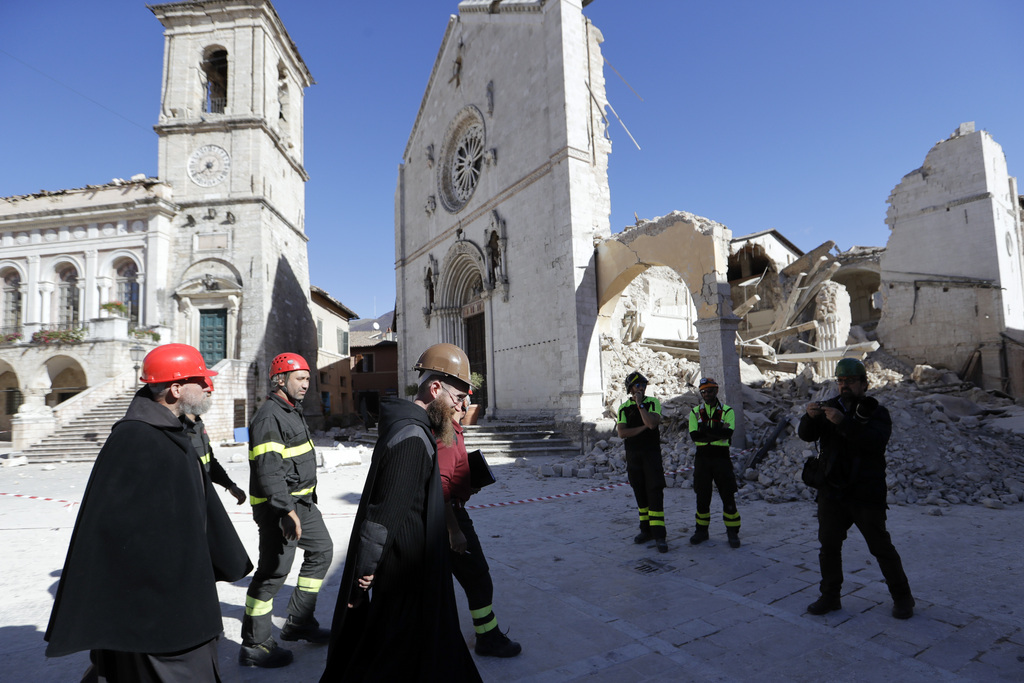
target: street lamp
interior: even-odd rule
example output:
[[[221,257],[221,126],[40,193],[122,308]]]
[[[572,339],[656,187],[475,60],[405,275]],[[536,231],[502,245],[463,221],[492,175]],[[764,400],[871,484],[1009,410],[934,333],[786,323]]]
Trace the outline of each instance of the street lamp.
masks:
[[[145,356],[145,349],[137,344],[129,349],[131,359],[134,364],[135,376],[135,387],[138,388],[140,363]]]

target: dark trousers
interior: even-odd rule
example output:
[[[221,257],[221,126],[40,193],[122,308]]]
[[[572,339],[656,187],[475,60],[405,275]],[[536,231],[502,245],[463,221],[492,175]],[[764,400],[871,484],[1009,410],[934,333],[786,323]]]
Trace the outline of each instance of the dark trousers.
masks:
[[[696,508],[698,515],[698,525],[702,518],[709,521],[713,490],[713,486],[717,488],[723,505],[723,513],[728,516],[736,513],[735,493],[737,489],[737,484],[731,460],[727,448],[724,455],[707,455],[699,453],[695,456],[694,465],[693,487],[696,494]]]
[[[666,484],[660,451],[652,453],[626,453],[627,476],[635,497],[640,517],[640,531],[649,531],[654,538],[666,538],[666,532],[664,521],[664,489]]]
[[[330,566],[333,555],[333,545],[319,509],[313,504],[297,502],[295,509],[302,527],[300,540],[289,541],[284,538],[279,514],[265,502],[254,507],[254,517],[259,527],[259,561],[247,593],[246,612],[242,627],[243,645],[250,646],[264,642],[271,637],[272,602],[291,569],[297,548],[303,549],[304,555],[297,586],[293,592],[287,610],[296,622],[307,623],[313,619],[318,592]]]
[[[855,524],[863,536],[871,553],[877,560],[893,600],[911,597],[910,587],[899,556],[886,529],[886,512],[884,508],[870,508],[842,501],[835,501],[819,493],[818,507],[819,539],[820,544],[819,561],[822,578],[820,585],[821,595],[830,598],[839,598],[843,581],[842,560],[842,545],[851,526]]]
[[[452,573],[465,592],[469,608],[473,617],[474,626],[478,633],[492,629],[498,624],[492,608],[493,592],[493,584],[489,571],[489,567],[471,518],[463,507],[457,505],[453,509],[460,529],[466,538],[466,552],[462,554],[450,552]]]
[[[217,660],[217,637],[200,645],[181,652],[156,654],[102,650],[90,650],[91,665],[82,678],[82,683],[159,683],[173,681],[193,681],[197,683],[221,683]]]

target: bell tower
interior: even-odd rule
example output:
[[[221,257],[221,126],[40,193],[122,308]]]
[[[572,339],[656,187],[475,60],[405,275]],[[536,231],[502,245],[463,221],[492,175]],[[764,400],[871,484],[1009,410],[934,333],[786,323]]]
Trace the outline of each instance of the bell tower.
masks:
[[[309,308],[309,280],[304,215],[303,116],[304,89],[314,81],[270,0],[193,0],[149,6],[164,28],[164,55],[160,113],[155,129],[159,140],[158,177],[171,186],[176,213],[172,218],[168,287],[172,288],[177,310],[169,311],[176,340],[197,346],[211,366],[226,358],[250,362],[249,378],[257,377],[256,397],[266,388],[267,360],[282,352],[297,352],[315,364],[316,345]]]

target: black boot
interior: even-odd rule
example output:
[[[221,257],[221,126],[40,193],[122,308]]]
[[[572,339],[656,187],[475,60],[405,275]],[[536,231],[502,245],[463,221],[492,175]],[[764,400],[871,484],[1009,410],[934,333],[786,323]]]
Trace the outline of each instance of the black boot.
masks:
[[[832,611],[836,611],[841,609],[841,602],[839,597],[831,597],[821,596],[807,607],[807,612],[813,615],[823,615]]]
[[[634,537],[633,542],[637,544],[642,544],[646,543],[652,539],[652,537],[649,530],[642,530]]]
[[[242,645],[239,654],[239,664],[243,666],[267,668],[278,668],[290,664],[293,660],[293,653],[278,646],[274,640],[271,638],[261,644],[250,646]]]
[[[727,531],[728,542],[731,548],[739,548],[741,544],[739,537],[738,529],[733,528],[729,528]]]
[[[289,615],[280,635],[281,639],[285,641],[292,641],[305,640],[310,643],[321,644],[329,642],[331,632],[327,629],[321,628],[316,620],[312,618],[300,622],[293,616]]]
[[[701,525],[697,525],[693,534],[690,539],[690,544],[696,545],[708,540],[709,536],[708,527]]]
[[[475,648],[476,654],[483,656],[492,656],[502,658],[514,657],[522,652],[522,647],[518,642],[512,641],[496,627],[482,634],[477,634]]]

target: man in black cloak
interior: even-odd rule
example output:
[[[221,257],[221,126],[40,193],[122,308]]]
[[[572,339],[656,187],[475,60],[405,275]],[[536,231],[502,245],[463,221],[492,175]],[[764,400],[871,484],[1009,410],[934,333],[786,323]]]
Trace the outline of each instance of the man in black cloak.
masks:
[[[423,372],[414,402],[388,398],[381,402],[379,434],[354,524],[334,616],[328,657],[321,683],[340,681],[481,681],[460,629],[452,580],[434,431],[443,439],[453,437],[451,421],[457,403],[464,401],[469,389],[470,366],[465,353],[453,344],[437,344],[424,351],[414,369]]]
[[[252,565],[178,418],[182,412],[200,412],[213,375],[196,349],[185,344],[169,344],[155,348],[142,362],[144,387],[137,392],[124,418],[115,424],[94,465],[77,518],[46,634],[48,656],[55,657],[89,649],[92,664],[82,681],[148,683],[161,681],[219,682],[216,641],[223,629],[215,580],[236,581],[250,572]]]

